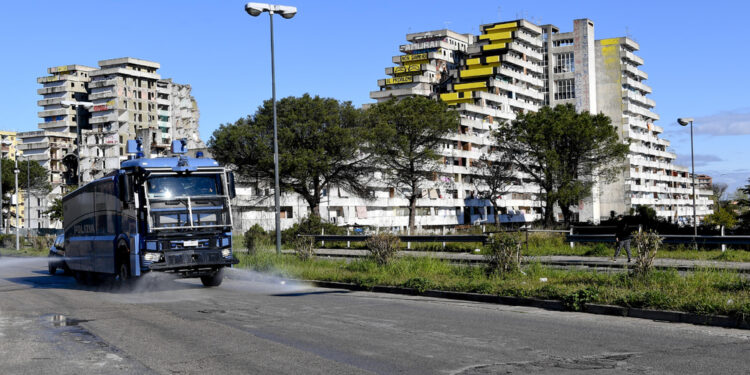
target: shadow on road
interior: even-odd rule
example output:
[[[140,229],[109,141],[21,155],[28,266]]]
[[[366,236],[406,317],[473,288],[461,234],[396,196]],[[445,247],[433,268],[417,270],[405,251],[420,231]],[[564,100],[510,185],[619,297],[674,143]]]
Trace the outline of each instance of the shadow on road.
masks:
[[[3,277],[3,280],[39,289],[59,289],[82,290],[97,292],[131,294],[140,293],[183,290],[194,289],[203,289],[202,285],[176,282],[178,278],[167,275],[153,275],[148,274],[136,279],[129,280],[124,284],[118,284],[108,280],[100,280],[93,282],[89,285],[84,285],[77,283],[73,277],[67,277],[60,273],[54,276],[45,271],[37,270],[31,272],[40,276]]]
[[[336,290],[334,291],[313,291],[307,292],[285,293],[273,294],[270,296],[279,297],[296,297],[310,295],[334,294],[342,294],[351,293],[347,290]]]

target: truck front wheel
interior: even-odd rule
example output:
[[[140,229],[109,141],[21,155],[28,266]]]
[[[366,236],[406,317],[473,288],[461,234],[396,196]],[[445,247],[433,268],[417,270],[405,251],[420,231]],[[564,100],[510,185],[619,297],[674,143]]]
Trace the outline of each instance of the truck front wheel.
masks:
[[[206,287],[215,287],[220,286],[223,280],[224,272],[223,274],[223,269],[218,269],[214,274],[207,276],[202,276],[200,277],[202,284]]]

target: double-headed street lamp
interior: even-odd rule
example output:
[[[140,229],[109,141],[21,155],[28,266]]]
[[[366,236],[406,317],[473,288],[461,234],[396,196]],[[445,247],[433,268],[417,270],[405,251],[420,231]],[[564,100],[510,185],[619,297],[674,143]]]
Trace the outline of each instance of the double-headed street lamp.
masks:
[[[273,15],[278,14],[287,19],[293,18],[297,11],[297,7],[250,2],[245,5],[245,9],[248,14],[255,17],[264,12],[268,12],[270,21],[271,62],[272,88],[273,116],[274,169],[274,175],[275,185],[274,194],[275,204],[276,248],[277,255],[281,253],[281,234],[280,211],[279,165],[278,144],[277,118],[276,105],[275,76],[274,53],[273,22]]]
[[[678,118],[677,120],[680,125],[685,126],[690,125],[691,154],[692,174],[692,184],[693,206],[693,219],[694,233],[694,237],[697,237],[697,230],[696,207],[696,193],[695,184],[696,186],[695,177],[694,152],[693,147],[693,118]]]

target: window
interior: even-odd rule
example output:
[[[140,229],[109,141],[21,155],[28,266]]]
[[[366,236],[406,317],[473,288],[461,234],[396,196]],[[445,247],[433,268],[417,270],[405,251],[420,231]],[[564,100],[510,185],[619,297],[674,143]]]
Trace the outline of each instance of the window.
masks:
[[[574,56],[573,52],[565,52],[567,53],[554,54],[555,60],[554,73],[574,72]]]
[[[555,81],[556,90],[554,95],[556,100],[560,100],[571,99],[575,98],[575,88],[574,79],[566,79],[564,80],[559,80]]]

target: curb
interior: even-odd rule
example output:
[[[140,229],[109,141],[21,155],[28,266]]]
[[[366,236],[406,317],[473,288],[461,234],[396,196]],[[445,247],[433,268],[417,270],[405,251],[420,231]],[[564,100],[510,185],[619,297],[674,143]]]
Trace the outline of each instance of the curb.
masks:
[[[318,287],[331,288],[394,294],[410,295],[457,300],[518,306],[533,307],[556,311],[569,311],[561,301],[519,297],[490,295],[486,294],[447,291],[431,290],[418,291],[418,289],[392,286],[378,286],[368,287],[350,283],[310,280],[304,280]],[[750,322],[728,316],[718,315],[702,315],[684,312],[664,310],[657,310],[587,303],[580,312],[601,315],[608,315],[677,323],[684,323],[729,328],[750,329]]]

